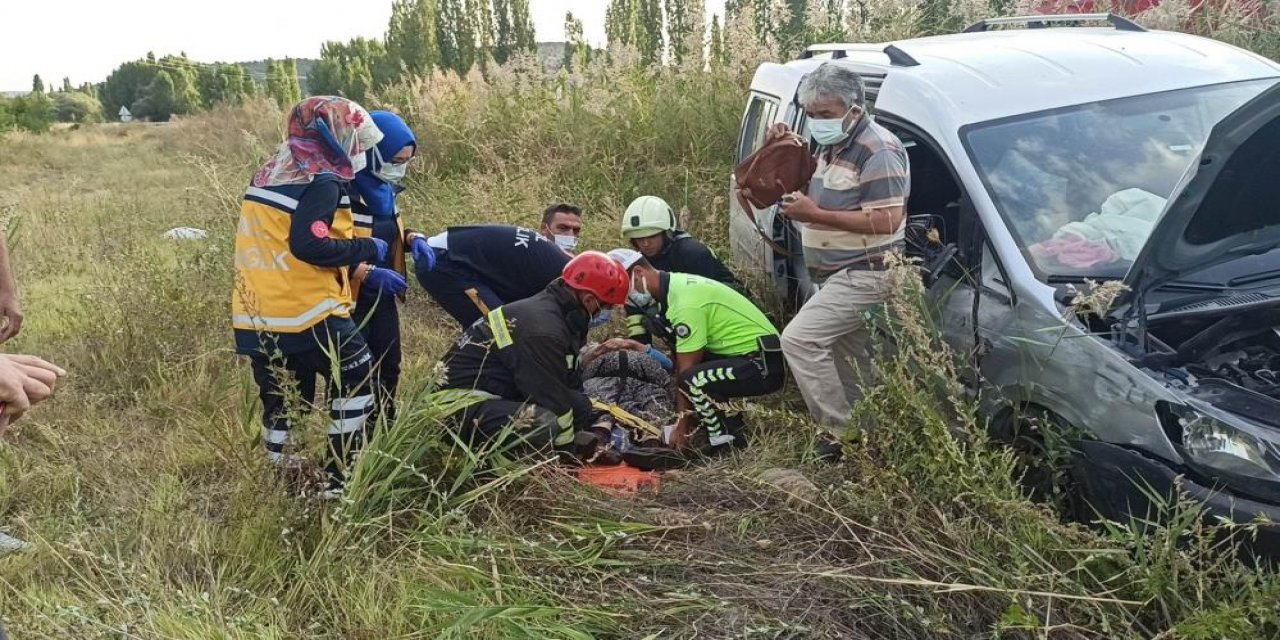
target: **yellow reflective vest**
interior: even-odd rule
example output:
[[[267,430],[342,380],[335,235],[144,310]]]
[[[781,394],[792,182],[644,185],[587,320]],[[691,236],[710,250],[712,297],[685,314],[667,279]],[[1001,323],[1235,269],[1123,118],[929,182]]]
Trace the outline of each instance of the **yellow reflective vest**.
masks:
[[[297,258],[289,250],[289,234],[291,218],[306,184],[263,188],[249,187],[244,196],[235,239],[235,279],[232,298],[232,319],[234,329],[280,333],[301,333],[331,316],[349,317],[354,293],[346,267],[316,267]],[[340,200],[329,228],[329,238],[347,240],[360,236],[353,216],[349,197],[344,194]],[[361,237],[368,237],[371,232],[371,221]]]

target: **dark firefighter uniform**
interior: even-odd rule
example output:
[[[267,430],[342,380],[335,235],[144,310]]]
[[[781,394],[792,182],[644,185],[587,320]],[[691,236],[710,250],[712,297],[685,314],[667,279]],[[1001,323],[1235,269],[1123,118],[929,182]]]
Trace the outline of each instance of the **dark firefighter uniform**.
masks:
[[[433,299],[464,328],[504,304],[524,299],[536,294],[558,277],[571,256],[533,230],[509,225],[450,226],[446,233],[430,239],[436,255],[435,267],[430,270],[419,268],[416,275],[419,282]]]
[[[575,432],[589,429],[594,415],[589,400],[582,392],[578,368],[578,355],[585,343],[589,319],[571,289],[561,281],[556,281],[536,295],[492,310],[483,321],[471,325],[443,358],[448,377],[441,389],[471,390],[488,398],[463,410],[460,420],[463,438],[475,442],[486,442],[500,435],[509,423],[515,423],[526,447],[537,449],[566,446],[574,442]],[[528,419],[514,419],[524,412]]]

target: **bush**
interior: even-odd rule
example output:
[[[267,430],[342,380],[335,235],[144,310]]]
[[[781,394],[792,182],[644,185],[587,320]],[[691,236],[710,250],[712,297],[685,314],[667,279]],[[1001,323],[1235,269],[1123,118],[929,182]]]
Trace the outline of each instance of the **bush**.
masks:
[[[64,91],[52,94],[52,98],[54,102],[57,121],[73,123],[88,123],[102,121],[102,106],[96,97],[82,92],[74,91]]]
[[[6,98],[0,97],[0,132],[18,129],[38,133],[49,130],[56,117],[54,102],[42,93],[30,93],[14,98]]]

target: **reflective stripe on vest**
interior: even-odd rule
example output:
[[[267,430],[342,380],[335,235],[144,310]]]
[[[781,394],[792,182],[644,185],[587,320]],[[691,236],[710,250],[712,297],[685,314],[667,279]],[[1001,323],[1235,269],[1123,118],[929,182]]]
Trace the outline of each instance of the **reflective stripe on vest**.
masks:
[[[282,317],[268,317],[243,314],[233,314],[233,322],[236,328],[242,328],[289,333],[297,332],[316,324],[320,319],[336,313],[340,315],[350,312],[349,305],[345,305],[334,300],[328,299],[321,302],[314,307],[296,316]]]
[[[348,317],[354,299],[346,268],[320,267],[299,260],[289,251],[289,231],[292,214],[298,204],[297,200],[269,188],[250,187],[245,193],[235,239],[235,281],[232,298],[232,325],[237,329],[286,333],[301,333],[330,316]],[[327,232],[330,238],[341,240],[353,239],[354,231],[350,208],[339,204]]]
[[[507,325],[503,308],[499,307],[488,314],[487,319],[492,335],[494,336],[495,344],[500,350],[513,344],[513,339],[510,333]]]
[[[570,410],[557,417],[557,422],[560,429],[553,443],[556,447],[564,447],[573,443],[575,439],[575,432],[573,428],[573,412]]]

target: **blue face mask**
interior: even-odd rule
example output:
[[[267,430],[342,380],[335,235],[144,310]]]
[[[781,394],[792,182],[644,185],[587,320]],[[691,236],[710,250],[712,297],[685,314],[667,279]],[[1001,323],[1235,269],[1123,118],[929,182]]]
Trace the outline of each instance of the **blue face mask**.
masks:
[[[821,145],[828,146],[837,144],[845,140],[849,136],[844,127],[844,121],[855,107],[851,107],[849,111],[839,118],[827,119],[808,119],[808,128],[815,141]]]
[[[611,309],[605,308],[592,317],[589,322],[589,328],[596,328],[608,322],[611,318]]]
[[[653,304],[654,299],[647,287],[647,281],[640,279],[638,288],[633,280],[631,289],[628,295],[628,301],[634,306],[643,309],[648,307]]]

